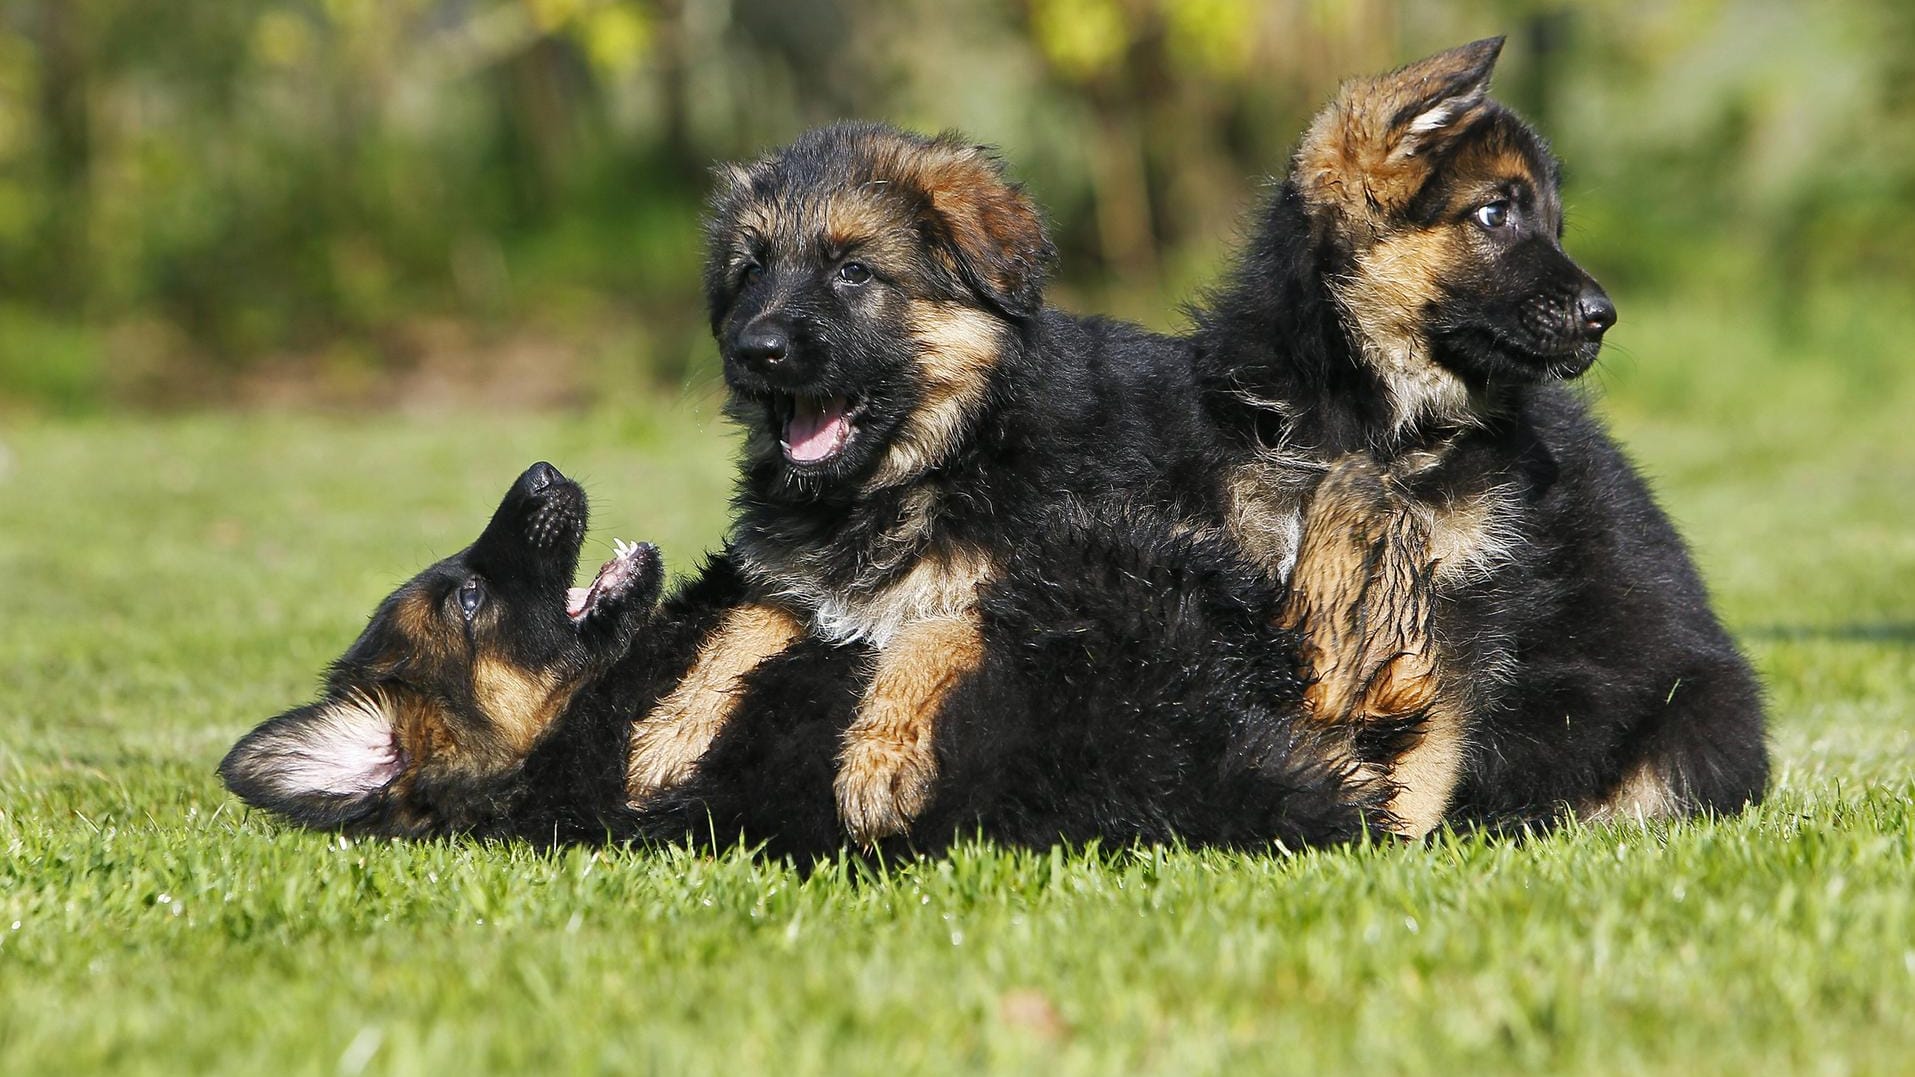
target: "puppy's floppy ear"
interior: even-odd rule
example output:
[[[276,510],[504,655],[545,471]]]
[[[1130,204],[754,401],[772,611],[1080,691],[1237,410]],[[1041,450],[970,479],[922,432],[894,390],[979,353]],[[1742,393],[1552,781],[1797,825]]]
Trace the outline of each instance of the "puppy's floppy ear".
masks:
[[[1001,162],[988,147],[968,143],[952,132],[937,137],[918,156],[913,180],[927,200],[955,260],[955,268],[969,285],[1011,318],[1033,317],[1043,306],[1043,285],[1057,255],[1037,206],[1021,188],[1004,176]]]
[[[1347,216],[1360,217],[1368,206],[1387,212],[1409,201],[1428,172],[1428,159],[1489,109],[1487,98],[1490,76],[1505,39],[1499,36],[1445,51],[1380,76],[1350,80],[1341,87],[1335,99],[1315,117],[1297,153],[1292,173],[1308,202],[1337,209]]]
[[[271,718],[241,739],[222,760],[218,771],[227,788],[249,804],[279,814],[303,825],[322,828],[340,826],[364,816],[383,797],[387,788],[405,772],[408,762],[398,742],[395,710],[386,695],[351,692],[335,695]]]

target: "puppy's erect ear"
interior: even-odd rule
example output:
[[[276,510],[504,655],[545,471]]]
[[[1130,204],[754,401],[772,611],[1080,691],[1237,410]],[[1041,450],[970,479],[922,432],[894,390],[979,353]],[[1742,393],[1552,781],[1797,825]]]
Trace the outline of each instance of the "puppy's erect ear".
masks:
[[[355,693],[333,696],[271,718],[241,739],[223,759],[218,770],[226,786],[248,804],[280,814],[303,825],[323,828],[347,824],[367,813],[408,765],[398,741],[393,705],[386,696]]]
[[[954,133],[938,137],[916,157],[915,184],[926,197],[953,250],[958,271],[970,285],[1009,316],[1023,318],[1034,316],[1042,308],[1044,284],[1056,254],[1038,207],[1021,188],[1004,177],[1001,163],[987,147],[967,143]]]
[[[753,166],[745,163],[721,162],[710,168],[711,188],[707,199],[705,223],[708,233],[729,223],[726,219],[730,210],[750,193],[754,179]]]
[[[1314,118],[1296,156],[1292,175],[1308,202],[1356,220],[1377,212],[1387,213],[1409,202],[1428,173],[1428,159],[1488,110],[1488,81],[1505,39],[1499,36],[1448,50],[1380,76],[1354,79],[1343,84],[1334,100]]]
[[[750,168],[744,164],[735,162],[721,162],[711,167],[712,189],[711,201],[719,202],[735,196],[750,188],[752,180]]]

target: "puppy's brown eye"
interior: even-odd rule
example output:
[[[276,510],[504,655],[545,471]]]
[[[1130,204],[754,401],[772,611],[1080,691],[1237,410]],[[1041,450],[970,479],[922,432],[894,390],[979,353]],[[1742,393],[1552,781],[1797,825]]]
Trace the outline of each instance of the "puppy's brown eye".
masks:
[[[742,275],[744,282],[756,281],[764,274],[764,267],[760,262],[750,261],[743,266]]]
[[[1479,207],[1473,214],[1474,221],[1487,230],[1501,228],[1508,224],[1510,204],[1507,200],[1498,200]]]
[[[845,262],[839,269],[838,274],[840,280],[850,285],[861,285],[869,281],[872,275],[868,267],[859,262]]]
[[[472,619],[482,604],[484,596],[483,586],[477,578],[473,577],[466,580],[458,590],[458,600],[462,614],[468,621]]]

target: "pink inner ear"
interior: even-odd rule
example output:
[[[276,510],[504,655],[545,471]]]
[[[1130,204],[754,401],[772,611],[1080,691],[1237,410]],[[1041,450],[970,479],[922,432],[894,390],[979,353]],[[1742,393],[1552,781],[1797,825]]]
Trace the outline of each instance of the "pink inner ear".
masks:
[[[296,732],[291,734],[282,754],[287,763],[276,773],[288,794],[362,795],[379,791],[396,779],[403,770],[403,756],[384,700],[358,695],[327,704]]]

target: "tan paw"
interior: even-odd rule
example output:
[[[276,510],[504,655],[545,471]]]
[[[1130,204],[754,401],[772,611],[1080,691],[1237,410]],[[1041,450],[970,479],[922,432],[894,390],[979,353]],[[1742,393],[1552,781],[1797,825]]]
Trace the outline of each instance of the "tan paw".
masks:
[[[626,788],[629,803],[635,807],[657,792],[686,780],[710,746],[718,729],[716,724],[652,719],[634,727],[628,761]]]
[[[884,738],[850,736],[840,757],[840,765],[834,786],[841,819],[855,842],[868,847],[884,838],[904,833],[928,802],[937,774],[936,760],[928,745],[909,745]]]

